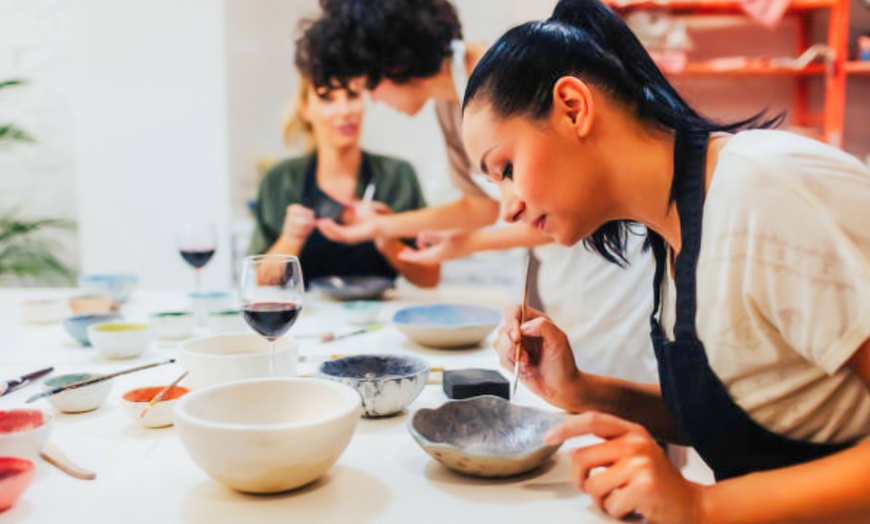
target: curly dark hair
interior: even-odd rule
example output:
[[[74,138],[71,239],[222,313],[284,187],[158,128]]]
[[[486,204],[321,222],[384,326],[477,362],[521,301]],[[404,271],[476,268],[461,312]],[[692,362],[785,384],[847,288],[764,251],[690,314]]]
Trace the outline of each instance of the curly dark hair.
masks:
[[[450,41],[462,38],[461,27],[455,7],[445,0],[321,0],[324,16],[312,22],[307,22],[302,35],[297,41],[296,66],[316,87],[345,85],[350,78],[365,76],[369,87],[374,87],[383,77],[398,83],[405,83],[414,78],[427,78],[438,73],[445,58],[451,55]]]

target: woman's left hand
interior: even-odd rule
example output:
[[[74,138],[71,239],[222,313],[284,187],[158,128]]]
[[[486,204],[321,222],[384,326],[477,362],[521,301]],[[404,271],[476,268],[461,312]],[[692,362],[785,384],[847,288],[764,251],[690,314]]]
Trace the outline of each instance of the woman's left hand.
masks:
[[[605,442],[577,449],[572,452],[572,479],[579,489],[589,494],[599,508],[613,517],[622,518],[634,513],[641,514],[649,523],[702,523],[702,503],[705,487],[688,481],[668,460],[661,446],[654,440],[643,426],[629,422],[614,416],[597,412],[587,412],[570,418],[550,431],[546,437],[547,444],[557,444],[572,437],[591,434],[603,438]],[[593,472],[597,468],[605,469]]]
[[[380,202],[372,202],[367,204],[362,202],[345,203],[345,211],[341,219],[345,224],[341,225],[330,219],[318,219],[315,224],[322,235],[331,241],[352,244],[370,241],[379,236],[379,230],[376,216],[388,214],[392,211],[387,205]]]

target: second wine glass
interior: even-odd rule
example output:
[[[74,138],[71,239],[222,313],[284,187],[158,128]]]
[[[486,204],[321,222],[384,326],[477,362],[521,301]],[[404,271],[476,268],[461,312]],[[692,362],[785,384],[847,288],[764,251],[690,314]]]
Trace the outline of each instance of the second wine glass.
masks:
[[[209,222],[188,222],[178,231],[177,246],[182,257],[188,264],[194,268],[196,275],[196,292],[202,292],[201,275],[201,270],[212,258],[216,250],[217,236],[214,224]]]

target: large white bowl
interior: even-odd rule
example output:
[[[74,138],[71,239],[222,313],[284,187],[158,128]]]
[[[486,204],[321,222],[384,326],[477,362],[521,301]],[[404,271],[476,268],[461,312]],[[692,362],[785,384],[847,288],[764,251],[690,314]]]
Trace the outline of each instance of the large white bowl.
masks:
[[[53,417],[46,412],[40,410],[20,409],[5,411],[0,411],[0,456],[18,457],[36,461],[43,449],[51,432]],[[12,430],[10,426],[19,426],[23,423],[27,427]]]
[[[464,348],[477,346],[489,335],[502,320],[502,315],[498,311],[480,306],[459,304],[436,304],[408,307],[397,311],[393,318],[393,324],[411,339],[424,346],[436,348]]]
[[[284,336],[275,342],[274,372],[270,374],[270,358],[267,340],[255,333],[233,333],[206,337],[183,343],[181,350],[182,361],[190,374],[184,383],[193,389],[240,380],[270,377],[291,377],[296,375],[297,351],[297,343],[292,337]]]
[[[176,405],[175,424],[183,444],[193,461],[211,477],[230,488],[249,493],[276,493],[301,487],[318,479],[337,461],[349,442],[357,425],[361,409],[360,397],[352,388],[336,382],[319,379],[261,379],[229,383],[193,392],[181,398]]]

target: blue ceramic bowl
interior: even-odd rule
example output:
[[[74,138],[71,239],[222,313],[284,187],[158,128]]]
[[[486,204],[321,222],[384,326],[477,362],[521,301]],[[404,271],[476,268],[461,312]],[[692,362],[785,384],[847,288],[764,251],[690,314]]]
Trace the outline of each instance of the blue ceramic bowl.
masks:
[[[91,346],[87,329],[89,325],[116,320],[121,317],[116,314],[88,314],[69,317],[63,321],[63,325],[68,334],[77,342],[83,346]]]
[[[476,346],[486,338],[502,320],[502,315],[498,311],[480,306],[455,304],[439,304],[435,305],[409,307],[400,310],[393,316],[393,323],[410,338],[425,346],[439,348],[455,348]]]
[[[320,377],[341,382],[354,388],[361,395],[365,417],[382,417],[398,414],[417,398],[427,383],[430,369],[427,362],[417,357],[381,354],[376,355],[358,355],[325,362],[320,366],[318,374]]]
[[[106,273],[108,274],[96,274],[82,275],[78,282],[80,287],[85,290],[92,293],[109,295],[115,303],[120,304],[125,303],[129,298],[138,283],[138,279],[137,275],[120,273],[114,274]]]
[[[331,276],[314,279],[311,283],[312,287],[319,290],[334,300],[346,301],[351,300],[373,300],[382,298],[387,289],[391,288],[394,284],[391,279],[373,276]]]

